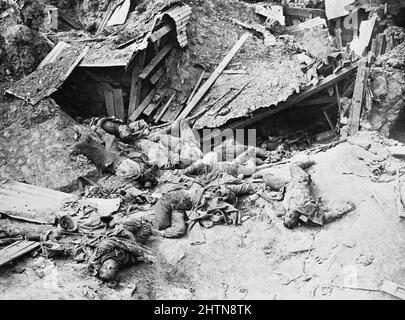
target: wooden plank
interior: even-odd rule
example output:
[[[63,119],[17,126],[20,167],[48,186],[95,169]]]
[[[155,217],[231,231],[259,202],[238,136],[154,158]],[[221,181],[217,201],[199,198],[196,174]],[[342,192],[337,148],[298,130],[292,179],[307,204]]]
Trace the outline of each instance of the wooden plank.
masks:
[[[122,89],[120,88],[113,88],[112,91],[113,95],[114,109],[116,118],[123,120],[124,120],[125,116],[124,111],[124,106],[123,102]]]
[[[59,88],[63,83],[69,76],[80,62],[85,56],[87,53],[89,49],[89,48],[87,45],[82,51],[75,61],[72,64],[65,74],[65,75],[62,76],[60,80],[60,84],[56,87]]]
[[[367,63],[366,59],[362,59],[360,63],[359,68],[356,79],[352,103],[350,112],[349,123],[349,135],[353,135],[357,133],[359,129],[360,118],[361,114],[363,101],[365,90],[367,78]]]
[[[188,115],[194,108],[215,82],[216,80],[242,46],[245,42],[250,36],[250,33],[245,33],[238,41],[216,69],[210,77],[198,91],[190,102],[179,116],[178,119],[185,119]]]
[[[380,56],[382,54],[384,45],[384,38],[385,40],[384,34],[380,33],[378,33],[376,39],[377,43],[376,44],[376,57]]]
[[[358,62],[356,62],[351,65],[342,69],[335,74],[333,74],[320,81],[316,86],[309,89],[299,94],[295,97],[285,102],[281,103],[275,108],[266,110],[259,113],[248,119],[242,119],[228,125],[226,127],[232,130],[241,128],[245,128],[258,122],[291,107],[291,106],[296,105],[300,102],[326,89],[330,86],[344,79],[350,75],[357,70],[358,66]],[[217,135],[214,133],[203,138],[203,141],[209,141]]]
[[[343,49],[342,35],[342,31],[341,28],[338,28],[335,30],[336,40],[339,51],[342,51]]]
[[[99,35],[103,30],[111,16],[116,8],[119,4],[113,2],[111,3],[110,3],[104,15],[103,14],[103,18],[95,34],[95,35]]]
[[[152,102],[144,109],[143,114],[147,116],[150,116],[157,107],[158,107],[159,103],[157,102]]]
[[[390,52],[393,48],[393,39],[392,35],[386,35],[386,51],[384,52]]]
[[[160,121],[160,120],[166,112],[168,109],[170,105],[174,99],[176,95],[176,92],[174,92],[172,96],[169,99],[165,105],[156,117],[155,120],[156,123]]]
[[[114,102],[113,95],[113,91],[108,89],[104,89],[104,94],[105,102],[106,106],[107,114],[109,117],[115,116]]]
[[[189,104],[199,87],[205,75],[205,70],[203,70],[193,89],[186,103],[186,105]]]
[[[158,52],[157,54],[149,63],[144,69],[139,76],[140,79],[145,80],[149,78],[157,68],[158,66],[162,61],[170,52],[173,47],[174,47],[174,43],[169,43]]]
[[[170,25],[164,25],[164,26],[157,30],[152,33],[149,38],[152,42],[153,43],[154,43],[163,37],[167,34],[171,32],[173,29],[174,28]]]
[[[163,75],[165,71],[166,70],[162,67],[160,67],[150,79],[150,83],[153,85],[157,85],[156,84]]]
[[[326,18],[326,15],[325,10],[321,9],[301,8],[291,7],[285,6],[284,9],[284,15],[287,16],[295,16],[307,18],[312,18],[317,17]]]
[[[152,89],[145,99],[142,102],[134,112],[130,115],[129,120],[131,121],[135,121],[142,113],[152,100],[156,92],[156,89]]]
[[[134,65],[132,73],[132,80],[131,85],[130,98],[128,110],[128,116],[132,114],[136,109],[138,106],[140,102],[141,91],[142,87],[142,81],[139,77],[139,75],[144,66],[145,58],[145,51],[142,51],[142,52],[138,54],[136,59]]]
[[[389,294],[398,298],[402,300],[405,300],[405,286],[402,286],[396,283],[386,280],[384,280],[384,281],[380,288],[381,291]]]
[[[40,246],[40,243],[38,242],[23,240],[14,243],[0,250],[0,266],[7,264],[20,257],[36,249]]]

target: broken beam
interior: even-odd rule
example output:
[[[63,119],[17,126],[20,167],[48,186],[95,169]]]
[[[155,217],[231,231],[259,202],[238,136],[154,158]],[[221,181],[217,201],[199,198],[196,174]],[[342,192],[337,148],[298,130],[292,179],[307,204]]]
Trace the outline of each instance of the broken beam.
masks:
[[[166,112],[168,109],[170,105],[174,99],[176,95],[176,91],[169,99],[157,116],[156,115],[155,121],[156,123],[160,121],[160,120]]]
[[[166,25],[152,33],[149,38],[153,43],[157,41],[173,30],[173,27],[170,25]]]
[[[113,88],[112,93],[113,91],[113,97],[115,114],[116,118],[123,120],[125,116],[124,111],[123,97],[121,88]]]
[[[157,68],[161,61],[169,54],[171,50],[174,46],[174,43],[169,43],[171,44],[168,44],[160,50],[157,54],[149,63],[144,69],[139,76],[140,79],[144,80],[148,79]]]
[[[194,108],[215,82],[222,72],[227,66],[245,42],[250,36],[250,33],[245,33],[238,41],[231,50],[222,61],[206,82],[203,85],[196,93],[190,102],[179,116],[178,119],[185,119],[188,115]]]
[[[193,89],[186,103],[186,105],[190,103],[196,92],[200,85],[203,80],[205,74],[205,70],[203,70]]]
[[[131,85],[130,98],[128,112],[128,116],[132,114],[136,109],[138,106],[140,102],[140,98],[142,86],[142,81],[139,77],[139,75],[144,66],[145,56],[145,51],[142,51],[137,57],[135,61],[132,73],[132,80]]]
[[[310,18],[317,17],[326,18],[325,10],[321,9],[300,8],[288,7],[284,7],[284,15],[287,16],[297,16],[306,18]]]
[[[7,264],[20,257],[36,249],[40,246],[40,243],[38,242],[23,240],[14,243],[0,250],[0,266]]]
[[[349,125],[349,135],[353,135],[357,133],[359,129],[360,118],[362,109],[362,105],[364,96],[367,79],[368,70],[367,69],[367,59],[362,59],[360,63],[358,72],[357,74],[353,96],[352,104],[350,112]]]
[[[150,83],[153,85],[155,85],[163,75],[165,71],[163,67],[162,67],[158,69],[155,73],[150,79]]]
[[[155,94],[156,90],[154,89],[152,89],[145,99],[142,102],[134,112],[130,115],[129,120],[131,121],[135,121],[139,117],[149,104],[152,100]]]

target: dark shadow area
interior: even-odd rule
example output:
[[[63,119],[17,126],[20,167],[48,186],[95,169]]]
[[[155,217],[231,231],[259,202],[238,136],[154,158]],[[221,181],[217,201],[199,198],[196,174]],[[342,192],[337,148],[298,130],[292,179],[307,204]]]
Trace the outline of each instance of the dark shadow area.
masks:
[[[402,143],[405,143],[405,105],[403,105],[399,114],[397,118],[391,127],[390,132],[389,138],[394,139]]]

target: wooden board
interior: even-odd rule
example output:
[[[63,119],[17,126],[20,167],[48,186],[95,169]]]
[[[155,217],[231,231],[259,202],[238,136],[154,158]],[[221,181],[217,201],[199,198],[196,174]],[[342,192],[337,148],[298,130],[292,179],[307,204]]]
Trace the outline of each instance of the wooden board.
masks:
[[[40,243],[38,242],[23,240],[19,241],[17,241],[14,243],[0,250],[0,266],[7,264],[20,257],[36,249],[40,246]]]
[[[114,109],[116,118],[123,120],[124,120],[125,116],[124,111],[124,106],[123,102],[122,89],[120,88],[113,88],[112,92],[113,94]]]
[[[170,105],[174,99],[176,95],[176,92],[174,92],[172,96],[169,99],[160,112],[156,116],[154,120],[156,123],[160,121],[160,120],[166,112],[168,109]]]
[[[385,37],[383,33],[379,33],[376,38],[377,42],[376,47],[376,58],[385,52]]]
[[[49,55],[50,57],[46,57],[47,63],[39,65],[42,66],[27,76],[15,82],[13,82],[6,92],[28,102],[33,105],[37,104],[41,100],[49,96],[58,90],[87,53],[89,48],[87,47],[81,49],[70,46],[61,46],[56,50],[51,51]]]
[[[170,25],[165,25],[156,31],[151,34],[149,38],[153,43],[159,40],[164,36],[169,33],[173,30],[173,27]]]
[[[129,116],[135,111],[138,106],[140,102],[141,91],[142,87],[142,81],[139,77],[139,75],[144,66],[145,58],[145,51],[142,51],[142,52],[138,54],[137,58],[136,58],[132,73],[132,80],[131,85],[130,98],[128,112],[128,116]]]
[[[108,89],[104,89],[104,94],[105,102],[106,106],[107,114],[109,117],[115,116],[114,102],[113,95],[113,91]]]
[[[326,15],[325,10],[321,9],[300,8],[289,7],[285,6],[287,7],[284,7],[284,15],[289,16],[295,16],[307,18],[312,18],[317,17],[326,18]]]
[[[392,35],[386,35],[386,52],[390,52],[393,48],[394,44],[393,43],[393,39]]]
[[[215,82],[222,72],[230,62],[245,42],[250,36],[250,33],[245,33],[238,41],[231,50],[225,57],[210,77],[198,91],[190,102],[179,116],[178,119],[185,119],[188,115],[194,108]]]
[[[149,78],[157,69],[159,65],[165,57],[169,54],[171,50],[174,46],[174,43],[169,43],[159,51],[156,55],[149,63],[144,69],[139,76],[140,79],[145,80]]]
[[[160,67],[150,79],[150,83],[153,85],[157,85],[156,84],[163,75],[165,73],[165,69],[162,67]]]
[[[134,112],[130,115],[129,120],[131,121],[135,121],[139,117],[149,104],[152,100],[156,92],[156,90],[154,89],[152,89],[145,99],[142,102]]]
[[[368,72],[367,71],[367,59],[362,59],[360,63],[356,79],[351,108],[350,112],[349,123],[349,135],[353,135],[357,133],[359,129],[360,118],[361,114],[363,101],[365,90],[367,79]]]
[[[189,104],[192,99],[193,98],[201,83],[204,78],[205,74],[205,70],[203,70],[193,89],[186,103],[187,104]]]

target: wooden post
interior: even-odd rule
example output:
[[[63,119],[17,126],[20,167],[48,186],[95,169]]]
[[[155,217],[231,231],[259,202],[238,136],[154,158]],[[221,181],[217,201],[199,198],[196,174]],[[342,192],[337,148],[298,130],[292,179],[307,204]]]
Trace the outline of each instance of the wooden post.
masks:
[[[335,30],[336,40],[339,51],[342,51],[343,49],[342,35],[342,31],[341,28],[338,28]]]
[[[156,123],[160,121],[160,120],[163,116],[167,110],[174,99],[176,95],[176,91],[169,99],[158,115],[156,116],[155,121]]]
[[[174,45],[173,43],[169,43],[156,54],[156,55],[149,63],[144,69],[139,76],[140,79],[144,80],[148,79],[157,68],[159,64],[170,52]]]
[[[119,119],[124,120],[125,116],[124,111],[124,106],[123,102],[122,89],[120,88],[113,88],[112,92],[113,94],[114,108],[115,112],[115,116]]]
[[[359,129],[360,118],[361,114],[363,101],[365,90],[368,72],[367,67],[367,60],[363,58],[360,62],[357,75],[352,102],[350,113],[349,124],[349,135],[353,135],[357,133]]]
[[[156,90],[154,89],[152,89],[145,99],[142,102],[134,112],[130,115],[129,120],[131,121],[135,121],[142,113],[152,100],[156,92]]]
[[[138,55],[136,60],[135,61],[132,73],[132,80],[131,85],[130,98],[128,112],[128,116],[130,116],[135,111],[139,104],[140,103],[142,86],[142,81],[139,77],[139,75],[144,66],[145,56],[145,50]]]
[[[200,85],[203,79],[205,74],[205,70],[203,70],[193,89],[186,103],[186,105],[189,104],[195,94],[195,93]]]
[[[105,90],[104,88],[104,95],[106,107],[107,115],[110,117],[115,116],[113,94],[112,90],[106,88]]]
[[[245,33],[239,40],[223,60],[210,77],[198,91],[190,102],[179,116],[178,119],[185,119],[211,87],[219,76],[229,63],[245,42],[250,36],[250,33]]]

